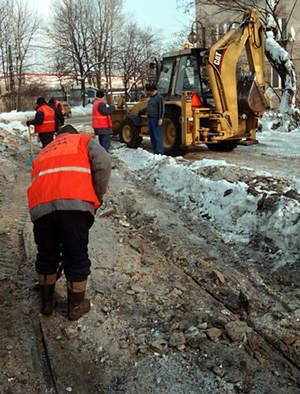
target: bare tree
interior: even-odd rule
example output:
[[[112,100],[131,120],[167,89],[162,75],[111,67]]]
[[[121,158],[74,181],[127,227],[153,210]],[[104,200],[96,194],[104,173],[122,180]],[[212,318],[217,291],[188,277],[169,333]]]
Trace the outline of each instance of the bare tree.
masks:
[[[116,33],[116,21],[121,9],[122,0],[63,0],[55,2],[54,22],[52,31],[49,32],[55,44],[55,57],[60,56],[64,59],[64,64],[68,65],[68,68],[73,70],[81,87],[82,104],[85,105],[85,84],[87,78],[95,78],[97,86],[101,88],[102,75],[105,75],[108,85],[111,84],[110,76],[112,72],[112,61],[114,49],[114,36]]]
[[[85,84],[91,61],[91,51],[93,43],[89,28],[90,24],[90,18],[92,18],[92,10],[93,0],[60,0],[55,3],[53,29],[48,31],[56,46],[56,53],[59,52],[61,56],[65,59],[68,64],[72,65],[73,68],[81,87],[82,104],[85,105],[85,97],[86,93]]]
[[[135,23],[130,23],[124,27],[119,44],[119,48],[117,56],[118,60],[118,68],[123,76],[125,96],[128,96],[128,89],[130,88],[130,84],[136,84],[139,82],[143,82],[147,78],[148,72],[148,67],[150,62],[155,56],[159,56],[159,51],[158,38],[155,33],[150,30],[143,30]]]
[[[25,80],[24,73],[29,65],[30,51],[33,39],[38,29],[38,25],[37,18],[30,9],[25,1],[19,0],[4,0],[0,2],[0,53],[2,73],[4,78],[6,91],[13,99],[12,108],[21,109],[21,98]]]

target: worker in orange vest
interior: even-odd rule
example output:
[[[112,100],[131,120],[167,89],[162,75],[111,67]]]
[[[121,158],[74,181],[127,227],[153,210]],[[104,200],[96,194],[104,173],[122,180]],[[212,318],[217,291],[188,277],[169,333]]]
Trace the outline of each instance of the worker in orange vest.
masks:
[[[59,127],[63,126],[64,124],[64,114],[65,112],[63,104],[58,100],[53,97],[51,97],[48,103],[50,107],[54,109],[55,111],[55,118],[56,122],[55,127],[55,131],[57,132]]]
[[[68,318],[75,321],[90,310],[90,302],[84,297],[91,264],[88,255],[88,239],[89,231],[94,221],[94,213],[100,205],[108,185],[111,168],[111,157],[98,143],[92,135],[79,134],[72,126],[66,125],[59,130],[57,138],[39,153],[32,164],[32,183],[27,192],[29,207],[37,249],[36,270],[39,276],[42,305],[41,312],[45,315],[49,315],[53,312],[54,304],[54,290],[59,268],[59,264],[62,259],[64,272],[67,280],[68,292]]]
[[[40,141],[41,141],[43,148],[51,142],[53,141],[55,130],[55,111],[48,105],[43,97],[39,97],[37,100],[36,114],[34,119],[27,121],[27,126],[34,125],[35,127],[35,132],[38,133]]]
[[[94,129],[95,135],[98,135],[100,145],[108,152],[110,146],[111,140],[111,136],[113,133],[112,129],[112,125],[111,114],[115,111],[115,107],[106,103],[104,99],[104,91],[100,89],[96,93],[96,98],[93,105],[92,118],[92,125]]]

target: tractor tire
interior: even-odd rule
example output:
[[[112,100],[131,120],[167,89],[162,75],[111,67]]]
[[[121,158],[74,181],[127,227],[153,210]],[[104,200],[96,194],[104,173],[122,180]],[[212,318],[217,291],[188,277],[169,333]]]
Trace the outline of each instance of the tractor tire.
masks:
[[[234,150],[237,146],[237,141],[225,141],[221,142],[212,144],[207,144],[208,149],[212,151],[221,152],[230,152]]]
[[[166,112],[163,124],[163,140],[164,154],[172,156],[180,155],[181,137],[181,125],[179,120],[180,114],[179,112],[175,110],[167,109]]]
[[[140,128],[136,126],[132,120],[130,119],[125,119],[122,123],[120,127],[119,137],[120,141],[126,143],[126,145],[130,148],[138,148],[140,145],[142,141],[142,136],[140,136]]]

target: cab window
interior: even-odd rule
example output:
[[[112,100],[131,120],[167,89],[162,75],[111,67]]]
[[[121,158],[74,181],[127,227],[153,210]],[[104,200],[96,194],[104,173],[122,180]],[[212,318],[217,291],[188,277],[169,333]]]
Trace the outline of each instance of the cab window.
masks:
[[[175,59],[165,61],[162,66],[157,86],[158,87],[158,91],[162,94],[168,94],[170,90],[172,77]]]
[[[185,91],[190,91],[200,93],[200,84],[199,71],[198,67],[197,60],[194,56],[185,56],[180,58],[179,70],[178,75],[175,91],[175,95],[181,95]]]

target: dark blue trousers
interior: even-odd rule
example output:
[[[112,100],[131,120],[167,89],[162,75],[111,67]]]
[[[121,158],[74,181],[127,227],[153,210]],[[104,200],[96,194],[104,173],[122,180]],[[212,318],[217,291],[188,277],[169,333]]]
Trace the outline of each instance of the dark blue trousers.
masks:
[[[149,121],[150,137],[153,150],[155,154],[162,154],[164,153],[163,144],[163,126],[159,126],[158,123],[159,118],[155,118],[149,117],[148,119]]]
[[[103,134],[101,135],[102,134],[98,135],[100,145],[107,151],[109,150],[111,142],[111,135],[109,134]]]

